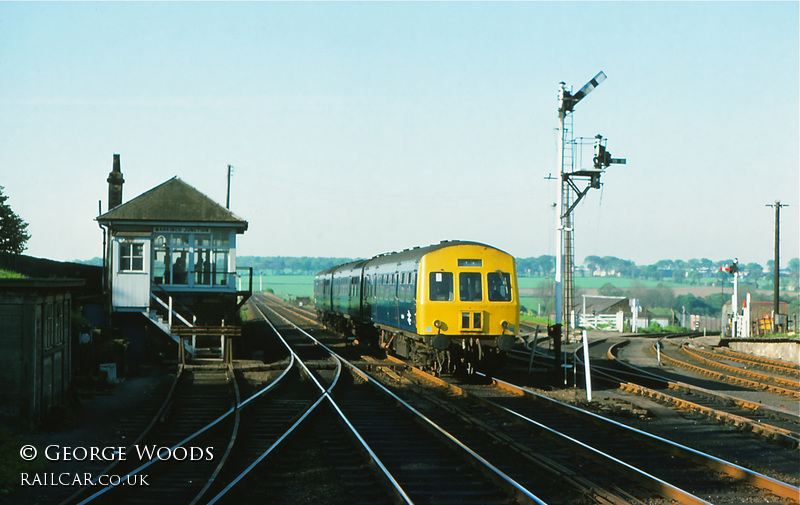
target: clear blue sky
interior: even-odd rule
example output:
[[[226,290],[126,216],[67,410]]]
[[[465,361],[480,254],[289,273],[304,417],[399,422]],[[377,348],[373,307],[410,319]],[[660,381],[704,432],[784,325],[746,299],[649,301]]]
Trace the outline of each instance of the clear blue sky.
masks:
[[[330,256],[361,257],[447,239],[481,240],[521,257],[555,254],[554,204],[558,187],[545,177],[556,172],[557,89],[561,80],[576,90],[602,69],[609,78],[575,108],[576,136],[605,135],[611,154],[628,159],[626,166],[612,166],[576,210],[576,260],[589,255],[616,256],[647,265],[661,259],[732,258],[764,264],[773,256],[773,210],[764,204],[782,200],[782,263],[799,255],[800,49],[798,2],[775,2],[249,3],[0,3],[0,181],[12,207],[29,225],[28,255],[62,260],[85,259],[102,255],[102,234],[95,221],[99,199],[107,210],[107,178],[114,152],[121,155],[126,201],[176,175],[224,205],[227,164],[235,166],[230,207],[251,225],[238,244],[239,255]]]

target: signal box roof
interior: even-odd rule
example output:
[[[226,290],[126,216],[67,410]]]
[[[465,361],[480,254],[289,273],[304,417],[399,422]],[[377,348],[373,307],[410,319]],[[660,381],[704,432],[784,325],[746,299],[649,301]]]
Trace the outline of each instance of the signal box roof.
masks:
[[[176,176],[167,181],[97,217],[98,222],[106,225],[117,224],[170,223],[193,224],[215,224],[226,225],[236,228],[238,233],[242,233],[249,227],[247,222]]]

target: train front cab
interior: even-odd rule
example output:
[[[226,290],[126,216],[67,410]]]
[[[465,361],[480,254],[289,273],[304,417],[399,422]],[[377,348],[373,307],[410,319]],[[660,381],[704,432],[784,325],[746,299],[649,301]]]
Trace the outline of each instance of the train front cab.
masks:
[[[416,321],[418,334],[431,337],[434,348],[441,352],[453,343],[460,346],[470,361],[484,361],[486,354],[500,354],[509,351],[515,343],[519,326],[519,305],[516,272],[513,257],[504,252],[488,246],[470,244],[439,249],[426,254],[420,262],[418,280]]]

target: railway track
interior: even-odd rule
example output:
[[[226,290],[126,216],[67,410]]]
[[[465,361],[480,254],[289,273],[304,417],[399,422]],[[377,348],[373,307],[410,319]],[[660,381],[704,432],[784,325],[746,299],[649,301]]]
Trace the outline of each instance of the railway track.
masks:
[[[408,400],[409,385],[405,387],[405,400],[412,403],[441,425],[480,449],[481,454],[505,471],[548,503],[574,503],[576,495],[596,503],[654,503],[652,494],[660,495],[663,502],[677,501],[681,503],[738,502],[760,498],[777,503],[796,503],[797,488],[744,468],[620,425],[600,430],[595,424],[596,420],[576,422],[573,418],[580,409],[543,421],[541,416],[553,416],[543,397],[532,403],[528,397],[534,393],[517,388],[515,394],[492,398],[497,392],[470,392],[470,403],[460,407],[464,389],[454,398],[452,391],[439,398],[431,398],[430,386],[416,381],[413,387],[416,400]],[[529,475],[545,475],[545,483],[532,483]],[[580,454],[589,444],[600,448],[589,449],[589,454]],[[492,457],[492,445],[504,448]],[[547,491],[553,482],[558,482],[557,491]],[[680,464],[676,466],[676,452],[681,454]],[[405,373],[394,380],[406,382]],[[517,405],[520,393],[527,399]],[[563,426],[571,426],[567,433],[561,433]],[[568,496],[565,490],[569,487],[575,495]],[[531,432],[541,432],[531,439]],[[564,456],[560,458],[548,457],[555,454]],[[598,441],[598,432],[605,433]],[[587,476],[587,467],[593,472]],[[503,426],[516,426],[515,430]],[[481,386],[469,385],[479,390]]]
[[[110,469],[121,476],[147,474],[148,485],[94,488],[63,503],[290,503],[323,501],[327,503],[550,503],[736,503],[757,500],[773,503],[797,503],[798,488],[740,467],[626,427],[599,425],[599,417],[536,395],[533,391],[495,380],[490,384],[445,385],[407,370],[403,363],[357,357],[355,346],[338,343],[335,352],[319,338],[326,336],[303,309],[283,306],[272,297],[256,296],[251,302],[251,313],[259,313],[281,344],[269,346],[270,365],[247,368],[186,367],[170,398],[136,442],[142,446],[175,450],[201,448],[214,456],[204,461],[159,461]],[[257,337],[274,341],[272,334]]]
[[[65,502],[82,504],[121,503],[190,503],[202,490],[202,485],[226,459],[226,449],[235,431],[234,408],[238,398],[231,370],[225,366],[214,369],[186,369],[181,371],[175,390],[153,419],[148,428],[125,452],[125,457],[119,457],[99,475],[116,477],[105,481],[99,480],[80,490]]]
[[[433,424],[418,412],[356,367],[348,364],[349,375],[345,375],[336,392],[336,402],[331,404],[368,448],[373,460],[385,471],[385,476],[395,487],[398,497],[387,496],[387,500],[396,501],[400,497],[404,503],[458,503],[471,504],[544,503],[532,493],[495,468],[455,437]],[[327,429],[334,430],[336,425],[331,423]],[[342,462],[346,467],[354,465],[349,462]]]
[[[760,362],[738,359],[735,365],[724,362],[731,361],[730,357],[706,351],[684,343],[679,348],[683,359],[673,357],[674,345],[664,345],[663,357],[672,363],[698,373],[711,376],[718,380],[729,382],[749,388],[759,390],[763,390],[793,398],[800,398],[800,380],[786,377],[786,375],[792,375],[788,367],[772,367],[772,373],[766,373],[749,370],[741,363],[748,363],[752,366],[764,366]]]
[[[664,352],[663,335],[655,337],[622,340],[617,338],[599,340],[590,344],[592,379],[594,384],[618,387],[620,402],[625,395],[633,395],[647,398],[674,409],[682,415],[697,419],[702,418],[732,426],[743,432],[773,441],[790,448],[797,448],[800,444],[800,403],[792,399],[794,395],[782,399],[777,395],[769,399],[771,387],[751,380],[727,380],[734,386],[720,386],[718,382],[728,378],[727,374],[681,361],[675,357],[670,357]],[[582,353],[576,351],[573,360],[575,364],[576,383],[585,383]],[[773,360],[753,359],[753,363],[762,363],[775,367],[781,365]],[[650,356],[646,361],[653,364],[658,363],[656,367],[640,364],[644,355]],[[687,374],[679,377],[672,371],[676,368],[687,370]],[[792,366],[782,366],[786,374],[796,374]],[[641,351],[630,353],[629,348],[646,347],[646,352]],[[675,354],[687,346],[671,345]],[[735,354],[740,363],[747,358],[739,353]],[[537,353],[537,360],[544,354],[540,349]],[[719,389],[732,389],[727,395]],[[731,355],[715,351],[712,355]],[[519,379],[521,375],[517,373],[511,376]],[[700,378],[693,382],[692,375]],[[753,392],[747,394],[745,386]],[[527,356],[519,356],[527,361]]]
[[[796,380],[800,380],[800,365],[789,363],[779,360],[760,357],[737,352],[731,350],[726,348],[715,348],[714,353],[724,359],[729,360],[752,367],[762,368],[768,371],[786,375]]]
[[[492,433],[504,444],[508,452],[533,455],[524,467],[516,463],[518,470],[526,467],[527,473],[547,473],[551,478],[577,488],[600,503],[654,503],[653,495],[659,496],[666,503],[672,500],[682,503],[740,503],[760,497],[773,503],[796,503],[798,489],[735,465],[572,407],[512,384],[496,381],[491,385],[460,384],[456,387],[445,383],[448,392],[443,399],[436,401],[440,408],[458,412],[458,418]],[[433,388],[422,372],[416,371],[407,380],[420,384],[427,384],[419,394],[428,396]],[[510,461],[507,453],[501,460]],[[459,399],[445,398],[457,394]]]
[[[312,307],[306,306],[302,307],[285,303],[280,297],[271,293],[256,293],[253,300],[258,300],[259,303],[268,305],[271,310],[304,329],[317,328],[323,328],[316,320],[316,315]],[[282,319],[278,319],[275,324],[286,327],[291,327],[291,325],[287,326]]]
[[[620,389],[651,398],[680,410],[694,412],[715,420],[735,426],[743,430],[780,443],[791,448],[800,447],[800,413],[785,406],[774,407],[758,401],[750,400],[680,381],[675,381],[646,371],[641,368],[617,359],[620,343],[608,349],[608,358],[614,362],[615,368],[593,369],[599,380],[604,373],[611,379],[620,383]],[[694,366],[666,356],[662,352],[661,356],[666,362],[694,371]],[[754,389],[759,390],[766,389],[755,384]],[[709,375],[709,370],[703,370],[703,376]],[[653,355],[656,356],[656,349],[652,348]]]

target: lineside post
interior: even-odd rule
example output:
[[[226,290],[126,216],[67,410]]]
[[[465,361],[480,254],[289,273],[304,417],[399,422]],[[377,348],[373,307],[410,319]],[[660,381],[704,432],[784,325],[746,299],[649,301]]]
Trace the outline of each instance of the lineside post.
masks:
[[[768,207],[774,207],[775,211],[774,236],[774,263],[773,267],[774,283],[773,310],[773,332],[778,332],[779,320],[780,301],[779,294],[779,280],[780,270],[779,263],[780,249],[779,245],[780,233],[780,209],[789,205],[783,204],[778,200],[773,204],[767,204]],[[785,330],[785,322],[784,324],[784,332]]]
[[[583,349],[585,373],[585,378],[587,399],[588,403],[592,401],[592,390],[590,370],[589,352],[588,343],[588,334],[586,330],[582,330]]]

